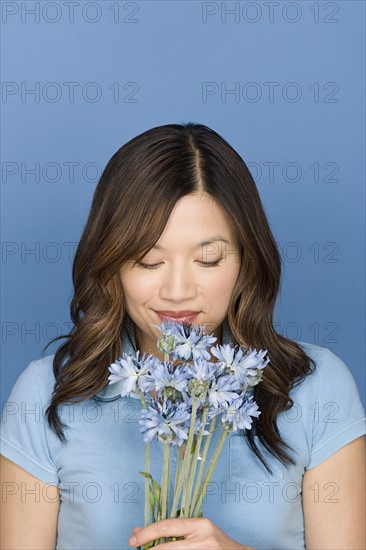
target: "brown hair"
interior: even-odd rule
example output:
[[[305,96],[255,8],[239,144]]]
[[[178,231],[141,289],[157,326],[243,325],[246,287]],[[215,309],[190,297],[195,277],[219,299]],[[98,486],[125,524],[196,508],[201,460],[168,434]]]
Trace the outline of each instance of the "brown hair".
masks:
[[[62,442],[66,441],[56,407],[62,403],[77,403],[91,398],[108,383],[108,366],[121,356],[121,328],[125,317],[124,294],[119,275],[120,266],[126,261],[141,260],[158,240],[177,201],[187,195],[200,192],[208,193],[230,216],[241,246],[241,268],[230,302],[227,316],[234,342],[267,350],[271,361],[263,371],[263,379],[254,389],[254,398],[261,412],[259,419],[253,419],[256,435],[265,448],[285,464],[296,464],[284,449],[290,447],[280,437],[276,420],[278,413],[290,409],[294,402],[289,395],[290,390],[312,372],[313,361],[296,342],[277,334],[273,327],[273,314],[281,277],[281,259],[254,181],[243,159],[217,132],[202,124],[186,123],[164,125],[150,129],[132,139],[118,150],[107,163],[96,188],[88,218],[75,255],[72,272],[74,289],[70,310],[73,327],[69,334],[59,336],[50,341],[44,349],[60,338],[68,339],[56,351],[53,361],[55,383],[51,401],[46,411],[48,423]],[[270,472],[255,442],[252,429],[246,433],[251,448]]]

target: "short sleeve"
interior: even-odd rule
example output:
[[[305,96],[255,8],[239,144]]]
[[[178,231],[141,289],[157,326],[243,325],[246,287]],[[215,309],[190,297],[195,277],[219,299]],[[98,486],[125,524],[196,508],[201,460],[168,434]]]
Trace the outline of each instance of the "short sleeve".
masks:
[[[46,408],[41,400],[35,368],[36,361],[32,361],[16,380],[2,414],[1,421],[1,432],[0,436],[1,442],[1,454],[18,465],[29,473],[47,484],[59,485],[59,478],[56,466],[50,452],[49,443],[50,435],[46,432],[50,429],[44,412]]]
[[[366,433],[366,423],[365,412],[356,383],[350,370],[343,360],[326,347],[325,352],[321,361],[320,368],[318,391],[316,401],[309,406],[313,414],[310,461],[305,469],[312,468],[328,458],[346,444]]]

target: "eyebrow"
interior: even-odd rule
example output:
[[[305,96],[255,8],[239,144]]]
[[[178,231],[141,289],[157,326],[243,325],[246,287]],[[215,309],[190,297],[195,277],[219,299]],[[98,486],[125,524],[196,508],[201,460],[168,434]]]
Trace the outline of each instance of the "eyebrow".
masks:
[[[211,237],[209,239],[195,245],[193,248],[196,249],[202,246],[213,244],[219,242],[223,242],[227,244],[230,244],[228,240],[227,240],[223,237],[219,235]],[[164,247],[163,247],[159,245],[156,245],[151,248],[154,249],[164,250]]]

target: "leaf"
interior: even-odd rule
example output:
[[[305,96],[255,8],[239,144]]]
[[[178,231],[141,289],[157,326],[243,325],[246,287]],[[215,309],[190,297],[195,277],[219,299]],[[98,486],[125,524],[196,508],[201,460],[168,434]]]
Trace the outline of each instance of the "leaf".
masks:
[[[140,470],[139,474],[143,475],[146,478],[152,479],[152,475],[151,474],[146,472],[141,472]]]
[[[155,499],[153,491],[150,485],[149,488],[149,496],[150,508],[153,524],[155,521]]]
[[[152,478],[151,482],[156,499],[158,510],[159,513],[161,513],[161,489],[158,483]]]

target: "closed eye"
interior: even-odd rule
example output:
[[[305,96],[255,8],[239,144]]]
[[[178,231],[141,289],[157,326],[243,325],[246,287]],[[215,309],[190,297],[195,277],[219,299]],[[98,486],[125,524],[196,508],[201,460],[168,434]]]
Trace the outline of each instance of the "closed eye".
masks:
[[[155,269],[160,265],[158,264],[146,264],[142,262],[136,262],[136,265],[144,269]],[[221,260],[221,259],[215,262],[199,262],[203,267],[208,268],[214,267],[218,266]]]

